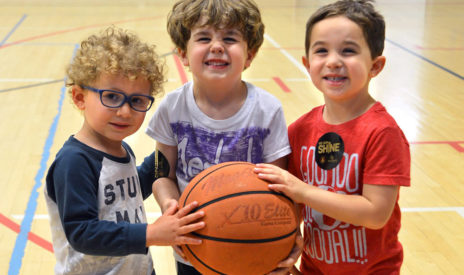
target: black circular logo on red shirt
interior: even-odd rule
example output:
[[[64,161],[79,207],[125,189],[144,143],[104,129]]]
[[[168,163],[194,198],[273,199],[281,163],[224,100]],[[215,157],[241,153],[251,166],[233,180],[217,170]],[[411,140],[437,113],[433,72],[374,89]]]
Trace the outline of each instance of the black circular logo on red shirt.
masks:
[[[316,147],[315,158],[317,163],[319,167],[325,170],[329,170],[335,168],[340,162],[343,156],[344,150],[344,144],[342,138],[336,133],[332,132],[328,132],[321,136],[318,141]]]

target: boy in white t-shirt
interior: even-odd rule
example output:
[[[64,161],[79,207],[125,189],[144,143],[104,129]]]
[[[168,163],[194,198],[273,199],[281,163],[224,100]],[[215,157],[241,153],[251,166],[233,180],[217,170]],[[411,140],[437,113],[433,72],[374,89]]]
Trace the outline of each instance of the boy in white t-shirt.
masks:
[[[267,92],[241,79],[242,71],[249,67],[263,41],[264,28],[259,11],[255,3],[250,0],[231,1],[191,0],[177,1],[169,15],[167,28],[184,65],[190,68],[194,80],[168,94],[162,102],[152,118],[146,132],[157,141],[157,149],[167,157],[170,167],[174,167],[168,177],[157,180],[153,186],[154,195],[163,212],[173,204],[177,204],[178,198],[192,178],[203,170],[215,164],[230,161],[245,161],[253,163],[271,163],[283,168],[287,165],[286,157],[291,151],[288,140],[286,124],[281,104],[276,98]],[[200,274],[182,258],[183,254],[180,248],[175,246],[178,274]],[[301,249],[296,245],[294,251],[288,259],[280,263],[278,272],[286,272],[297,260]]]

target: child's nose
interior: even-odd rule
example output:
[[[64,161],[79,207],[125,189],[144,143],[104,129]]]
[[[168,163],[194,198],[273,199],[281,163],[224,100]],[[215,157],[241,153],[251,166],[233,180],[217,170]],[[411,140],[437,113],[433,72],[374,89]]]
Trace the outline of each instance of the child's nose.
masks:
[[[339,55],[335,53],[330,53],[327,58],[327,66],[330,68],[336,68],[341,67],[342,63],[342,62]]]
[[[123,105],[118,108],[117,113],[119,116],[126,117],[130,116],[132,111],[130,106],[128,102],[125,102]]]
[[[223,53],[224,51],[224,46],[222,42],[222,41],[217,40],[213,40],[212,43],[211,48],[211,52],[216,53]]]

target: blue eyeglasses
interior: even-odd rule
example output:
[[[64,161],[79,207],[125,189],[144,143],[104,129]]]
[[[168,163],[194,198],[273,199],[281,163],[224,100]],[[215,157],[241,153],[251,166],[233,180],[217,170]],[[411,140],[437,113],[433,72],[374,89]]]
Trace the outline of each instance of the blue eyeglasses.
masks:
[[[151,96],[139,94],[133,94],[129,96],[122,92],[118,91],[103,89],[98,89],[88,86],[82,86],[83,89],[86,89],[100,94],[100,100],[103,105],[109,108],[119,108],[127,102],[132,109],[139,112],[147,112],[151,107],[155,99]]]

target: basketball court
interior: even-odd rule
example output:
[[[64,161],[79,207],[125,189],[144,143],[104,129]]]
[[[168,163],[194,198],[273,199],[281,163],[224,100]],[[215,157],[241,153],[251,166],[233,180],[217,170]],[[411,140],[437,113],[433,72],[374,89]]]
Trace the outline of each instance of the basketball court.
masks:
[[[72,106],[64,85],[64,71],[82,39],[110,25],[126,28],[138,34],[143,40],[157,45],[157,51],[165,60],[168,68],[165,94],[192,78],[172,52],[173,46],[166,31],[166,15],[175,1],[167,0],[79,0],[0,0],[0,170],[2,195],[0,201],[0,274],[53,274],[55,260],[52,250],[50,229],[43,191],[46,172],[55,155],[68,137],[80,128],[82,121],[79,111]],[[464,116],[462,112],[464,101],[464,0],[378,0],[376,5],[386,19],[387,26],[385,54],[388,61],[383,72],[371,82],[370,90],[375,99],[381,101],[403,130],[411,145],[412,166],[411,171],[412,180],[410,188],[400,188],[400,203],[403,213],[400,240],[404,246],[405,256],[402,274],[464,274],[464,151]],[[320,6],[333,1],[289,0],[255,0],[261,10],[266,29],[265,41],[251,67],[244,72],[244,79],[267,90],[281,100],[288,124],[314,107],[324,103],[321,94],[311,83],[301,63],[301,57],[304,53],[304,33],[306,21],[311,13]],[[154,141],[143,132],[156,107],[149,112],[140,131],[126,140],[132,147],[139,161],[154,150]],[[164,275],[176,274],[171,247],[151,247],[157,274]],[[149,222],[153,222],[160,214],[156,201],[151,196],[145,202]]]

